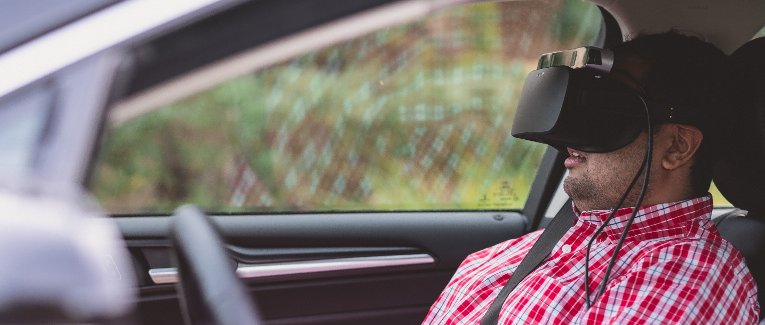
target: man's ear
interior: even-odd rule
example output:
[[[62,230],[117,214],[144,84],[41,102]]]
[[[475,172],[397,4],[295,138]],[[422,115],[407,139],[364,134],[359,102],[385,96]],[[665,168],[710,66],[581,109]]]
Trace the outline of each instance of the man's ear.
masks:
[[[668,170],[674,170],[691,162],[695,154],[700,146],[703,139],[703,134],[698,128],[691,126],[679,124],[670,124],[666,130],[671,141],[671,144],[667,150],[662,160],[662,167]]]

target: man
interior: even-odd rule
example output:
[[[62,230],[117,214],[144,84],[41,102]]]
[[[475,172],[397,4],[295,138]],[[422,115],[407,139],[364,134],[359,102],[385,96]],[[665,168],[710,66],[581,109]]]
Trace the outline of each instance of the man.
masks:
[[[638,202],[642,178],[631,189],[628,184],[640,169],[646,149],[648,136],[645,130],[627,145],[609,152],[595,153],[569,148],[565,166],[570,171],[564,182],[564,190],[572,198],[577,216],[574,224],[557,243],[546,260],[513,289],[502,304],[498,318],[498,324],[549,323],[553,324],[680,323],[756,324],[759,312],[755,284],[740,253],[720,236],[710,219],[712,203],[708,192],[714,159],[722,134],[715,134],[713,114],[715,110],[730,109],[725,104],[726,56],[713,46],[698,39],[671,32],[639,37],[614,48],[615,62],[608,76],[627,85],[649,100],[694,108],[697,118],[693,124],[659,122],[653,129],[651,170],[646,194],[612,266],[608,266],[634,208],[620,208],[597,236],[596,231],[619,203],[620,198],[627,193],[623,206],[632,207]],[[537,231],[472,254],[464,261],[431,309],[423,324],[479,324],[506,283],[542,232]],[[593,241],[587,258],[587,244],[594,235]],[[598,289],[605,280],[604,291]]]

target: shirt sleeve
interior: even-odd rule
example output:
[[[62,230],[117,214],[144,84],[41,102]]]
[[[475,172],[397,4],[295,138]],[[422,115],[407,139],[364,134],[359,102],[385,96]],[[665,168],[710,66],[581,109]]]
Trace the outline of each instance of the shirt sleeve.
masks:
[[[598,324],[672,323],[677,324],[757,324],[759,316],[759,307],[756,292],[756,285],[739,252],[726,242],[722,245],[705,246],[690,242],[673,245],[660,249],[652,253],[635,265],[630,272],[615,280],[588,311],[583,323]]]

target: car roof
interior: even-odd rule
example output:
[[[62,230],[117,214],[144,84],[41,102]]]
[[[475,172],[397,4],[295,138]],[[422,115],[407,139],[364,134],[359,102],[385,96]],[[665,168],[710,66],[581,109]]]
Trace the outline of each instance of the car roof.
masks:
[[[666,31],[672,29],[698,37],[714,44],[725,52],[729,54],[751,39],[765,24],[765,1],[726,1],[680,0],[667,1],[661,0],[592,0],[592,2],[604,8],[614,16],[620,27],[624,38],[629,40],[640,34],[648,34]]]

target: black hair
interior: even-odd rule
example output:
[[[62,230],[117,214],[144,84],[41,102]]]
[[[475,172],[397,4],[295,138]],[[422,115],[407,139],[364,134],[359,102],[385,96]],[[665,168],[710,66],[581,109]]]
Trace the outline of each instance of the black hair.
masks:
[[[714,166],[721,151],[727,116],[736,115],[729,111],[738,105],[730,105],[736,96],[732,94],[734,88],[727,55],[713,45],[693,36],[683,35],[675,31],[658,34],[642,35],[613,47],[618,61],[619,57],[634,55],[649,65],[647,73],[640,81],[644,95],[649,100],[675,106],[689,114],[699,117],[689,124],[700,129],[704,136],[700,146],[695,155],[691,171],[691,184],[694,194],[701,195],[708,191],[712,180]]]

